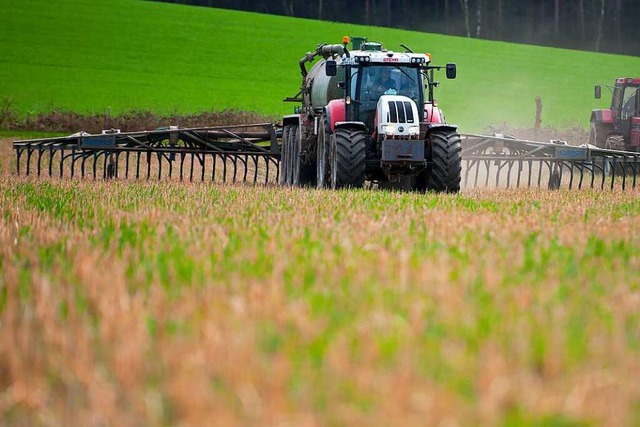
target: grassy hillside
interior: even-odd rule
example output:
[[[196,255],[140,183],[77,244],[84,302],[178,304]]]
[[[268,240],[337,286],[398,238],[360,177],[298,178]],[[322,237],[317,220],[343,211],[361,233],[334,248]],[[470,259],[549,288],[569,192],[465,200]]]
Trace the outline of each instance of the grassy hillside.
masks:
[[[399,43],[405,43],[417,50],[432,52],[435,63],[457,62],[460,77],[455,81],[444,81],[437,95],[450,121],[460,124],[467,131],[481,130],[485,125],[509,122],[514,125],[532,125],[534,115],[534,97],[540,94],[544,103],[544,125],[586,125],[590,109],[607,103],[593,100],[592,88],[595,83],[610,82],[617,76],[637,73],[640,69],[640,58],[609,55],[483,41],[383,28],[375,28],[134,0],[87,0],[50,2],[43,0],[0,0],[0,99],[12,100],[14,108],[23,114],[61,108],[83,112],[120,111],[134,109],[147,109],[159,112],[192,112],[233,108],[250,110],[279,116],[290,112],[293,106],[282,102],[283,98],[296,93],[300,83],[297,60],[319,42],[339,42],[343,34],[366,35],[371,39],[382,41],[391,49],[399,49]]]

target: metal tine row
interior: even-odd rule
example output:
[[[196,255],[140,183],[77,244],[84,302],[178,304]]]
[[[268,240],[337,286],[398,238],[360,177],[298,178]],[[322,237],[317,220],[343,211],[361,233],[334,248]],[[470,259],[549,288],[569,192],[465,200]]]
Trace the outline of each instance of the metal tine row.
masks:
[[[32,149],[28,148],[16,150],[18,174],[58,177],[105,179],[115,178],[132,179],[165,179],[193,180],[220,182],[277,183],[279,175],[279,160],[268,153],[256,153],[166,149],[146,150],[123,148],[111,151],[105,150],[88,151],[75,149],[65,149],[61,147],[41,147]]]
[[[559,188],[563,185],[570,189],[595,188],[608,188],[612,189],[619,183],[623,189],[636,187],[640,170],[640,162],[617,161],[616,158],[602,162],[595,160],[585,162],[525,160],[500,160],[498,166],[492,165],[494,161],[484,160],[465,160],[463,170],[463,188],[485,188],[490,187],[521,188],[542,187],[546,186],[551,189]],[[617,170],[616,174],[611,172]]]
[[[279,174],[279,151],[277,130],[271,123],[182,129],[172,127],[149,131],[121,133],[117,130],[105,131],[98,135],[80,133],[64,137],[14,142],[18,174],[57,177],[103,178],[167,179],[259,183],[277,183]]]
[[[463,188],[501,187],[512,188],[529,187],[546,187],[550,189],[566,188],[571,189],[593,188],[606,189],[635,189],[640,171],[640,153],[602,149],[590,146],[573,147],[557,141],[548,143],[517,139],[501,136],[463,135]]]

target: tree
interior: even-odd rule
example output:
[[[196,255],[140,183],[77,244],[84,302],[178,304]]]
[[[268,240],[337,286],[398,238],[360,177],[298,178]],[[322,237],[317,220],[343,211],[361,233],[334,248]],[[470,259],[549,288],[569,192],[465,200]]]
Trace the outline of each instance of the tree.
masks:
[[[477,21],[476,34],[476,38],[480,38],[481,36],[482,16],[482,0],[477,0]]]
[[[584,4],[584,0],[579,0],[578,3],[577,14],[578,12],[578,19],[580,31],[580,38],[583,42],[585,39],[585,19]]]
[[[503,0],[498,0],[498,8],[497,12],[498,16],[498,38],[501,38],[503,33]]]
[[[370,0],[365,0],[365,9],[364,7],[365,13],[365,21],[366,25],[370,25],[370,13],[371,9]]]
[[[469,11],[468,0],[459,0],[460,2],[461,7],[463,11],[464,21],[466,32],[466,37],[468,38],[472,37],[471,36],[469,21]]]
[[[594,50],[636,55],[640,55],[640,12],[636,0],[432,0],[427,1],[411,0],[310,0],[157,0],[167,2],[253,11],[257,12],[369,25],[382,25],[462,36]]]
[[[554,34],[555,38],[559,38],[560,32],[560,0],[554,0]]]
[[[605,0],[601,0],[600,5],[601,5],[599,18],[597,35],[596,40],[595,47],[595,51],[598,52],[600,51],[601,42],[603,25],[605,13]]]

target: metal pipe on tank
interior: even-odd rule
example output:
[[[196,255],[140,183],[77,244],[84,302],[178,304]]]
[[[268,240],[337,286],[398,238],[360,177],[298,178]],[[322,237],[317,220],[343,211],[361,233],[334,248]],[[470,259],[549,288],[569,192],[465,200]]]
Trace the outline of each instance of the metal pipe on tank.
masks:
[[[317,48],[315,52],[307,52],[304,57],[300,59],[299,63],[300,67],[303,77],[306,77],[308,73],[305,64],[313,60],[316,56],[321,55],[326,59],[334,55],[340,55],[344,53],[349,57],[349,53],[346,47],[340,44],[335,44],[331,45],[321,45]]]
[[[323,55],[323,57],[327,58],[327,57],[335,55],[339,55],[345,53],[346,49],[343,45],[339,44],[334,44],[332,45],[326,45],[322,46],[318,49],[318,53]]]

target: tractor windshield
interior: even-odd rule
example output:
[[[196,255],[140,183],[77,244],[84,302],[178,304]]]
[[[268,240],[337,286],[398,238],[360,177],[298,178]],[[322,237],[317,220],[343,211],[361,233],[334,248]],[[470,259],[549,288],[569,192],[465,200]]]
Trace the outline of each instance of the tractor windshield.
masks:
[[[382,95],[403,95],[411,98],[420,107],[424,96],[422,78],[418,68],[404,65],[379,65],[352,69],[352,81],[356,82],[351,86],[352,90],[351,96],[355,101],[355,115],[358,120],[364,122],[370,129],[373,125],[377,102]]]
[[[622,100],[622,107],[620,113],[620,118],[625,120],[636,115],[635,106],[636,108],[636,94],[638,90],[638,86],[629,85],[624,88]]]

